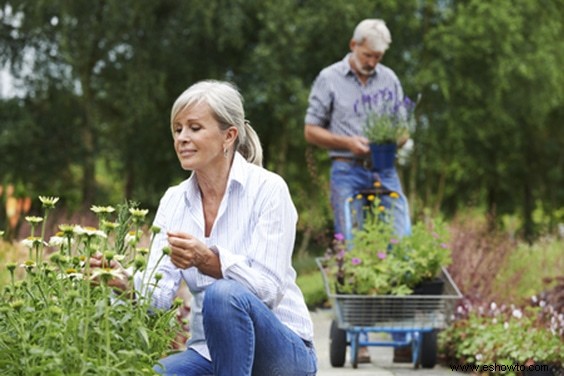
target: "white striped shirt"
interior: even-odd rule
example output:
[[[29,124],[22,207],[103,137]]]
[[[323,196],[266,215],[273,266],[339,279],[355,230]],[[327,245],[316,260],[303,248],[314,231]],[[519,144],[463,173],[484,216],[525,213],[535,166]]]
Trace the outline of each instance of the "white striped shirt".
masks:
[[[226,190],[210,235],[206,239],[202,201],[195,174],[178,185],[169,188],[162,198],[153,223],[162,230],[154,239],[149,259],[148,270],[152,270],[162,254],[162,248],[168,245],[166,231],[182,231],[196,236],[219,255],[223,277],[240,282],[266,304],[283,323],[305,340],[313,341],[313,325],[301,291],[296,283],[296,273],[291,264],[297,219],[297,212],[293,203],[286,183],[281,177],[263,168],[247,162],[240,154],[236,152],[231,169]],[[164,276],[153,293],[152,304],[160,308],[170,308],[182,278],[185,280],[192,294],[190,327],[191,335],[188,345],[210,360],[203,329],[202,306],[205,290],[215,279],[200,273],[196,268],[178,269],[166,255],[156,270]],[[134,280],[137,291],[142,291],[141,278],[139,273]]]
[[[338,135],[355,136],[362,136],[366,114],[360,109],[365,98],[370,98],[384,91],[391,94],[392,98],[388,98],[395,102],[403,100],[404,94],[399,79],[391,69],[380,63],[376,67],[375,74],[369,77],[365,85],[361,82],[352,69],[349,62],[350,52],[344,59],[323,69],[314,81],[309,98],[309,104],[305,118],[305,124],[321,126]],[[330,156],[355,157],[349,150],[329,150]]]

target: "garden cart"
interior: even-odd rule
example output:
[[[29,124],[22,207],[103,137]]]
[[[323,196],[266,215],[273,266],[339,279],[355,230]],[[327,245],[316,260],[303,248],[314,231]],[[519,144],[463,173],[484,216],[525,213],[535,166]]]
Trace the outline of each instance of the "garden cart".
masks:
[[[463,297],[445,268],[440,268],[439,278],[435,282],[440,286],[438,290],[421,291],[417,287],[411,295],[366,295],[338,292],[337,287],[331,284],[337,282],[329,277],[324,258],[316,258],[317,264],[321,271],[325,288],[335,312],[335,317],[330,328],[330,362],[333,367],[342,367],[345,362],[347,346],[350,346],[350,355],[353,368],[357,368],[358,362],[359,348],[367,346],[390,346],[396,348],[410,346],[414,367],[433,368],[437,361],[437,331],[444,328],[454,316],[454,310],[458,300]],[[352,200],[345,202],[345,237],[347,241],[352,239],[351,210],[349,204]],[[392,333],[392,340],[384,341],[371,341],[366,333]],[[381,195],[383,192],[365,191],[360,195]]]
[[[439,329],[444,328],[453,316],[456,303],[462,296],[444,267],[439,278],[444,281],[444,290],[442,295],[412,295],[404,296],[382,295],[353,295],[337,294],[331,291],[328,277],[321,258],[317,258],[317,263],[322,273],[325,289],[334,309],[336,318],[332,321],[330,331],[330,362],[333,367],[342,367],[345,363],[347,346],[350,346],[350,356],[353,369],[358,367],[358,351],[361,346],[387,346],[396,347],[411,346],[412,352],[412,362],[414,367],[433,368],[437,361],[437,333]],[[405,334],[405,340],[373,341],[361,339],[361,334],[370,332],[379,333],[401,333]]]

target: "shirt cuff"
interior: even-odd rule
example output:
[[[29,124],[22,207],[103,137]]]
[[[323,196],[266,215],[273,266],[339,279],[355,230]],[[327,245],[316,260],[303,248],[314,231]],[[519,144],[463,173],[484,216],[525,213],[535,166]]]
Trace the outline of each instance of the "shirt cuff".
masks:
[[[226,249],[221,247],[213,246],[209,248],[220,257],[220,265],[223,276],[227,278],[227,271],[235,265],[241,263],[246,263],[246,257],[242,255],[237,255],[230,252]]]

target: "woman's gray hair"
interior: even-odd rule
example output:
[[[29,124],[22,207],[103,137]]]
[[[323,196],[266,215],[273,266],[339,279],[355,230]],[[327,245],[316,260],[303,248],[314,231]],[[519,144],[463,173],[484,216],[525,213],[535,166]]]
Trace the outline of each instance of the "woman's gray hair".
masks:
[[[214,117],[219,123],[221,129],[225,130],[232,126],[236,127],[238,131],[238,137],[235,143],[235,150],[239,151],[245,158],[248,162],[261,166],[263,154],[259,138],[255,131],[245,117],[243,105],[243,98],[237,89],[236,86],[228,82],[212,80],[206,80],[195,83],[183,92],[177,99],[172,107],[171,116],[171,130],[174,126],[173,123],[178,113],[184,109],[203,102],[209,106]]]
[[[375,51],[385,52],[388,48],[392,40],[390,32],[383,20],[379,19],[365,19],[358,24],[355,29],[352,38],[356,43],[361,44],[366,41],[368,47]]]

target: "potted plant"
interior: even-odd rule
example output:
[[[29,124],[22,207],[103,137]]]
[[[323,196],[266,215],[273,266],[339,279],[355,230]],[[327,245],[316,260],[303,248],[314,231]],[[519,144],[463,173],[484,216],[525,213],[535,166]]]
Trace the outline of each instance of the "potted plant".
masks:
[[[406,96],[399,101],[389,89],[383,89],[372,95],[364,95],[361,101],[362,105],[355,104],[355,112],[360,116],[365,116],[364,131],[365,136],[369,139],[373,166],[373,170],[380,171],[393,167],[398,145],[403,145],[414,131],[416,124],[414,114],[416,103]]]
[[[423,283],[435,280],[442,268],[450,263],[450,252],[447,245],[448,233],[444,222],[429,217],[413,226],[411,235],[400,239],[394,233],[390,209],[384,208],[376,197],[370,195],[367,200],[375,203],[366,209],[365,220],[362,229],[353,230],[353,239],[347,242],[341,234],[336,234],[332,250],[325,255],[323,262],[336,293],[345,294],[368,295],[408,295],[419,289]],[[431,295],[441,295],[440,291]],[[398,197],[393,192],[391,197]]]

